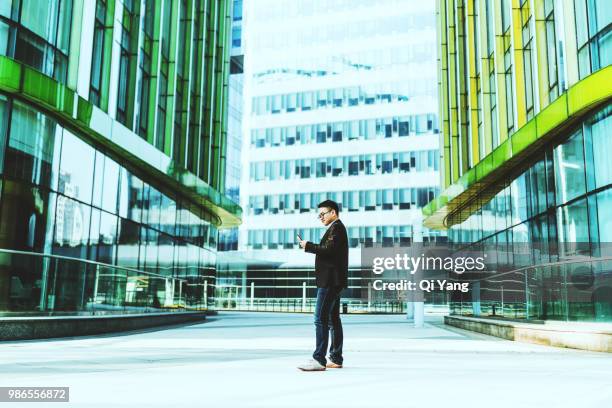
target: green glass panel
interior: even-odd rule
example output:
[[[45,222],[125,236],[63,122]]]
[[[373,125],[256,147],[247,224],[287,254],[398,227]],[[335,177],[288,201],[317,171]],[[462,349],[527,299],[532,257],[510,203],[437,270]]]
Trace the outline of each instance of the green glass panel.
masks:
[[[476,168],[477,168],[476,172],[477,176],[477,181],[480,181],[490,173],[493,169],[493,156],[494,155],[490,154],[484,158],[479,164]]]
[[[570,88],[567,94],[568,102],[568,113],[570,116],[575,114],[597,101],[612,97],[612,66],[609,66],[589,76]]]
[[[84,99],[79,96],[77,106],[77,120],[83,123],[84,125],[89,126],[91,122],[91,120],[93,109],[93,105]]]
[[[42,102],[55,107],[58,94],[58,82],[47,76],[46,76],[31,68],[25,66],[24,71],[23,91],[26,95],[34,97]]]
[[[476,172],[474,168],[472,168],[466,173],[467,179],[467,186],[469,186],[473,184],[476,180]]]
[[[477,163],[473,169],[475,173],[476,176],[474,182],[475,182],[478,180],[480,172],[481,174],[483,170],[482,170],[484,159]]]
[[[532,119],[523,126],[523,127],[513,134],[510,140],[511,143],[512,155],[515,156],[526,148],[534,142],[537,138],[536,120]]]
[[[512,140],[508,139],[494,150],[492,154],[493,158],[492,159],[492,163],[493,169],[497,169],[510,159],[512,156],[512,148],[511,141]]]
[[[568,118],[567,101],[567,94],[563,94],[545,108],[536,116],[537,136],[539,138],[545,135],[556,127],[562,124]]]
[[[21,65],[15,61],[9,58],[0,55],[0,88],[2,89],[16,91],[20,90],[21,70]]]

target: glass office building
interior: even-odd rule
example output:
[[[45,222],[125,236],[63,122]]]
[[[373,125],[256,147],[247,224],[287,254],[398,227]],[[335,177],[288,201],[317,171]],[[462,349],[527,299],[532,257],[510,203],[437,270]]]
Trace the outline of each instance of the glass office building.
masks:
[[[240,224],[241,208],[225,194],[225,171],[230,27],[231,1],[175,0],[51,0],[5,0],[0,3],[0,314],[55,313],[119,313],[172,310],[203,309],[214,302],[215,271],[218,229]]]
[[[377,1],[256,0],[245,4],[244,32],[245,36],[245,136],[240,200],[245,212],[236,256],[244,260],[248,270],[237,275],[226,290],[238,303],[242,300],[285,299],[293,308],[293,300],[301,307],[304,298],[312,298],[314,283],[314,257],[299,250],[295,239],[297,232],[306,240],[318,242],[325,231],[317,217],[317,203],[331,198],[341,205],[341,218],[347,226],[351,250],[351,287],[346,297],[359,300],[361,296],[360,247],[377,243],[392,245],[402,242],[436,240],[445,234],[422,227],[421,208],[438,193],[439,148],[435,56],[435,3],[391,0]]]
[[[608,1],[590,0],[507,0],[496,2],[477,0],[438,0],[439,61],[443,152],[442,181],[445,190],[424,209],[426,227],[448,230],[449,241],[475,248],[494,247],[500,255],[496,262],[497,273],[475,280],[472,293],[454,296],[451,306],[454,313],[548,320],[612,321],[612,269],[610,245],[612,241],[612,167],[609,155],[612,144],[612,9]]]
[[[242,121],[243,114],[244,64],[242,29],[243,9],[242,0],[233,0],[231,45],[230,52],[231,57],[230,62],[229,92],[228,99],[228,118],[226,168],[226,178],[225,183],[226,195],[234,201],[239,203],[240,191],[241,169]],[[219,230],[218,250],[223,251],[238,250],[238,227]]]

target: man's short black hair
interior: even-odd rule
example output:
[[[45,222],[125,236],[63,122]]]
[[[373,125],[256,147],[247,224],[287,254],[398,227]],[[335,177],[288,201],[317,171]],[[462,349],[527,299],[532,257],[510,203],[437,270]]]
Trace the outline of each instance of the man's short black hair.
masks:
[[[331,209],[334,210],[335,210],[336,214],[340,214],[338,213],[340,212],[338,204],[334,201],[330,200],[326,200],[318,204],[318,208],[326,207]]]

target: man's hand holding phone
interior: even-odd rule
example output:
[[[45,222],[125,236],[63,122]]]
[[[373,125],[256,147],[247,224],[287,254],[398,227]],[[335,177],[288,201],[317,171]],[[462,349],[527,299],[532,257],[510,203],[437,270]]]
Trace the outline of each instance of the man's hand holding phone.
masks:
[[[298,240],[299,246],[301,249],[305,249],[307,241],[303,240],[301,236],[298,234],[296,234]]]

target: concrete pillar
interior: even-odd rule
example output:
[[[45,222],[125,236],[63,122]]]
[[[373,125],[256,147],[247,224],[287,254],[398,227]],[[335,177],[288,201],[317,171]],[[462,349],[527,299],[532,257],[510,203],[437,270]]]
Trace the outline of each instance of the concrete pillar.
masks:
[[[251,282],[250,302],[250,308],[253,309],[254,305],[254,291],[255,287],[254,286],[254,282]]]
[[[481,314],[481,310],[480,289],[480,281],[476,281],[472,283],[472,305],[473,311],[472,311],[474,316],[480,316]]]
[[[423,300],[418,302],[414,302],[414,326],[415,328],[419,328],[423,327],[424,323],[424,304]]]
[[[208,287],[208,283],[207,280],[205,280],[204,285],[204,305],[207,310],[208,305],[207,300]]]
[[[413,323],[414,321],[414,302],[410,301],[407,301],[406,304],[406,319],[409,321],[407,322]]]

